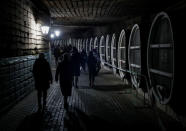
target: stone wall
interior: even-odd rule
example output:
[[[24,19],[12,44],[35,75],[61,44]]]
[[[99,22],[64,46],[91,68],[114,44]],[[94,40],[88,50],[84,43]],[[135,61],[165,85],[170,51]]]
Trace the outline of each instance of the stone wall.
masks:
[[[32,73],[33,64],[36,58],[38,53],[43,52],[46,54],[47,59],[49,58],[48,54],[49,50],[49,43],[46,37],[42,35],[41,28],[41,25],[46,22],[38,16],[42,13],[47,17],[47,15],[36,7],[31,1],[27,0],[7,0],[7,2],[1,2],[0,7],[0,19],[1,17],[0,26],[0,113],[8,110],[14,104],[22,99],[34,89],[34,82],[33,78]]]
[[[43,52],[48,50],[48,48],[47,39],[43,36],[40,28],[43,22],[39,20],[39,18],[38,14],[39,10],[28,0],[9,0],[3,4],[1,4],[0,13],[1,20],[0,23],[0,54],[1,58],[4,57],[9,57],[27,55],[35,54],[41,51]]]

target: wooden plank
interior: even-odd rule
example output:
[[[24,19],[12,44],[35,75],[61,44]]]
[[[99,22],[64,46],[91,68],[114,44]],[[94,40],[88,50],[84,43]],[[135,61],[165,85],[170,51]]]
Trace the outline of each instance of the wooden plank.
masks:
[[[55,4],[52,2],[48,0],[47,1],[47,2],[49,6],[49,8],[53,7],[53,11],[57,12],[56,13],[56,16],[61,17],[61,13],[57,10]]]
[[[99,16],[102,16],[103,9],[106,2],[107,1],[103,0],[101,6],[100,10],[99,14],[100,12]]]
[[[50,5],[49,5],[51,17],[59,17],[57,14],[56,10],[54,8],[50,8]]]
[[[134,64],[130,64],[131,67],[139,68],[140,70],[141,66],[140,65]]]
[[[111,16],[111,13],[110,13],[115,5],[117,4],[117,1],[112,1],[111,5],[107,13],[108,16]]]
[[[73,0],[68,1],[70,0],[66,1],[68,0],[65,0],[66,6],[70,12],[71,12],[72,16],[76,16],[77,14],[73,6],[72,1]],[[72,12],[72,10],[73,10],[73,11]]]
[[[78,2],[74,1],[73,3],[75,3],[75,6],[74,6],[77,13],[80,18],[80,15],[81,17],[80,12],[78,8]]]
[[[95,9],[96,9],[95,14],[96,18],[98,16],[98,12],[100,5],[101,0],[99,0],[98,2],[97,0],[97,5]]]
[[[140,46],[131,46],[130,49],[133,50],[140,49]]]
[[[121,3],[119,1],[116,6],[115,11],[114,9],[112,15],[114,16],[118,16],[120,12],[121,8]]]
[[[92,16],[94,16],[94,8],[95,0],[92,2]]]
[[[61,9],[63,9],[61,5],[59,0],[55,0],[57,1],[54,1],[55,5],[58,9],[61,15],[62,14],[65,12]]]
[[[125,62],[127,61],[123,60],[120,59],[119,61],[124,64],[127,63]]]
[[[166,72],[155,69],[150,68],[150,72],[153,73],[163,76],[170,78],[173,78],[173,74],[171,73]]]
[[[152,44],[151,43],[150,48],[172,48],[173,47],[173,43],[168,43],[166,44]]]

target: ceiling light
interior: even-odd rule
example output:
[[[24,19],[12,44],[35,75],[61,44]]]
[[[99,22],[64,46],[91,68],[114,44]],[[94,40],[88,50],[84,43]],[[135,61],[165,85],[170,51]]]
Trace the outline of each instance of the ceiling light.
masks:
[[[44,35],[47,35],[49,31],[49,26],[41,26],[41,30]]]
[[[51,38],[55,38],[53,37],[56,35],[52,34],[50,36]]]
[[[58,37],[60,35],[60,31],[56,30],[58,31],[55,31],[55,35]]]

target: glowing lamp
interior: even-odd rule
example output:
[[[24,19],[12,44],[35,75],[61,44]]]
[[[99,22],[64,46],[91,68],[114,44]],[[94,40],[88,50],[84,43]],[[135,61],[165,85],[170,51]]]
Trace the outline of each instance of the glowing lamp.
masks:
[[[49,26],[41,26],[41,30],[44,35],[47,35],[49,31]]]

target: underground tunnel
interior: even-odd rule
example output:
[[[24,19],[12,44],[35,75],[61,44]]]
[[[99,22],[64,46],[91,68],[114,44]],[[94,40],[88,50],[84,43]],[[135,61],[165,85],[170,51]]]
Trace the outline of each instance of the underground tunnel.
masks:
[[[184,0],[118,0],[7,0],[0,2],[0,131],[13,131],[32,130],[45,131],[49,130],[62,131],[69,131],[118,130],[160,130],[164,131],[175,130],[186,130],[186,107],[185,109],[186,92],[184,80],[185,76],[185,61],[184,63],[185,52],[184,43],[185,45],[186,15],[186,1]],[[36,83],[47,83],[46,94]],[[68,86],[70,93],[66,103],[64,91]],[[41,104],[44,106],[40,108],[39,99],[42,96]]]

